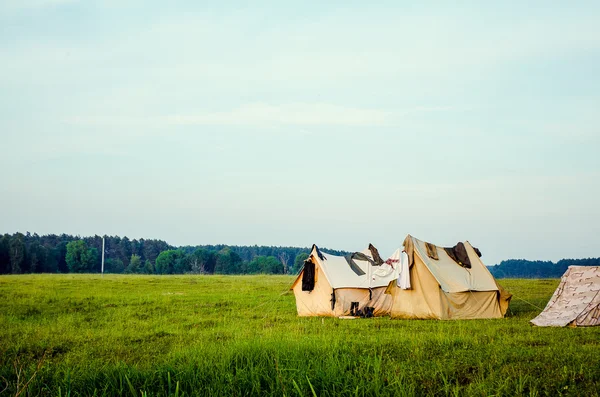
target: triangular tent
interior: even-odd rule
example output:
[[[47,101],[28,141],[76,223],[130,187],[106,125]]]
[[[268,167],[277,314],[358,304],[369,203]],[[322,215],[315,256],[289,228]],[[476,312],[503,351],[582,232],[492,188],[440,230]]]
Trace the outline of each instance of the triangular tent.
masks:
[[[453,247],[444,248],[427,243],[408,235],[404,241],[404,250],[408,260],[410,288],[394,281],[390,283],[386,291],[392,298],[390,313],[392,318],[439,319],[502,318],[507,310],[511,295],[500,287],[490,272],[480,259],[480,252],[471,246],[469,242],[459,243]]]
[[[570,266],[563,275],[560,283],[544,310],[535,318],[531,321],[534,325],[541,326],[551,326],[562,327],[567,325],[576,326],[596,326],[600,325],[600,267],[596,266]]]
[[[387,285],[398,277],[397,270],[398,259],[393,257],[383,260],[375,248],[371,245],[363,251],[343,256],[330,255],[321,251],[317,246],[313,245],[311,252],[300,273],[291,288],[294,292],[296,300],[297,311],[299,316],[341,316],[354,314],[358,311],[371,311],[374,316],[388,315],[392,298],[384,293]]]

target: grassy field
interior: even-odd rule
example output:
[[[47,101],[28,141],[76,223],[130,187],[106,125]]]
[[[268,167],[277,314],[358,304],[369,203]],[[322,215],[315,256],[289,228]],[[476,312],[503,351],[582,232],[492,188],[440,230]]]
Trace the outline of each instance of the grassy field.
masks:
[[[502,285],[515,295],[507,318],[498,320],[440,321],[413,321],[384,318],[352,320],[329,318],[297,318],[293,293],[286,292],[292,280],[290,276],[174,276],[25,275],[0,277],[0,391],[0,395],[128,395],[132,396],[241,395],[331,396],[336,395],[478,395],[575,395],[598,396],[600,388],[600,328],[536,328],[528,323],[545,306],[559,280],[500,280]]]

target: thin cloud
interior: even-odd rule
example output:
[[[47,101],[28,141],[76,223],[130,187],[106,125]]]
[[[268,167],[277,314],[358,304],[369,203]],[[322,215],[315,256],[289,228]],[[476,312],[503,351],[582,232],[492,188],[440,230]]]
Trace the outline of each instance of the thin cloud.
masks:
[[[417,113],[436,112],[444,112],[469,109],[464,107],[442,106],[419,106],[406,109],[388,110],[352,107],[321,103],[270,104],[266,103],[250,103],[230,110],[159,116],[136,117],[107,115],[81,116],[75,116],[65,119],[66,124],[103,126],[114,125],[126,126],[163,125],[204,125],[227,126],[275,126],[286,125],[309,126],[375,126],[394,125],[401,122],[402,117]]]
[[[10,10],[23,9],[34,9],[50,7],[59,6],[72,3],[78,2],[78,0],[8,0],[1,8]]]
[[[384,125],[389,123],[392,113],[376,109],[369,109],[339,106],[328,104],[308,104],[300,103],[296,104],[274,105],[263,103],[246,104],[230,111],[200,113],[196,115],[179,115],[167,117],[170,123],[182,125],[288,125],[355,125],[359,126],[378,125]]]

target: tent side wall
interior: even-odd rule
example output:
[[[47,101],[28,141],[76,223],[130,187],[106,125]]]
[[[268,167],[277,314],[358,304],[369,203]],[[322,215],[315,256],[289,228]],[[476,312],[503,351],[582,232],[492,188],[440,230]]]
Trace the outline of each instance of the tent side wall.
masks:
[[[319,264],[315,263],[315,276],[314,289],[311,291],[302,291],[302,272],[298,277],[292,288],[296,299],[296,303],[297,311],[299,316],[332,316],[333,314],[331,307],[331,298],[332,288]]]
[[[579,326],[600,326],[600,292],[599,290],[583,312],[576,318],[574,325]]]
[[[456,293],[443,293],[444,296],[443,303],[442,319],[481,319],[502,318],[503,314],[501,310],[498,291],[468,291]]]
[[[297,313],[300,316],[306,317],[311,316],[338,316],[349,315],[352,302],[358,302],[361,310],[366,306],[374,307],[374,316],[380,316],[389,315],[392,304],[392,296],[384,294],[386,287],[381,287],[372,289],[372,299],[369,299],[369,293],[368,289],[349,288],[340,288],[335,290],[335,294],[336,302],[333,311],[331,308],[332,288],[318,265],[315,268],[315,288],[311,291],[302,291],[302,282],[297,282],[292,286],[296,300]]]
[[[402,289],[396,286],[396,281],[392,281],[387,291],[392,297],[392,306],[390,312],[391,318],[418,319],[442,319],[442,291],[437,281],[418,255],[414,255],[414,260],[413,265],[410,269],[411,289]]]
[[[335,289],[336,303],[334,311],[332,315],[338,316],[349,315],[352,302],[358,302],[359,309],[363,310],[365,306],[374,307],[374,316],[380,316],[389,315],[391,309],[392,301],[391,296],[385,294],[386,287],[372,288],[371,300],[368,289],[348,288]]]

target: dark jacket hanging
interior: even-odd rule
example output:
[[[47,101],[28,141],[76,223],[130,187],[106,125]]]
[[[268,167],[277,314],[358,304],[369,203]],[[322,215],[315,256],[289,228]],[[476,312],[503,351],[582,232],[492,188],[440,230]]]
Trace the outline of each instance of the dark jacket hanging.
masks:
[[[465,246],[462,242],[458,242],[454,247],[444,248],[446,252],[456,263],[465,268],[471,268],[471,263]]]
[[[381,257],[377,249],[371,244],[369,244],[368,248],[370,252],[374,262],[373,265],[378,266],[384,264],[385,262]]]
[[[302,291],[311,291],[314,289],[315,279],[315,264],[309,260],[304,262],[304,266],[302,278]]]

